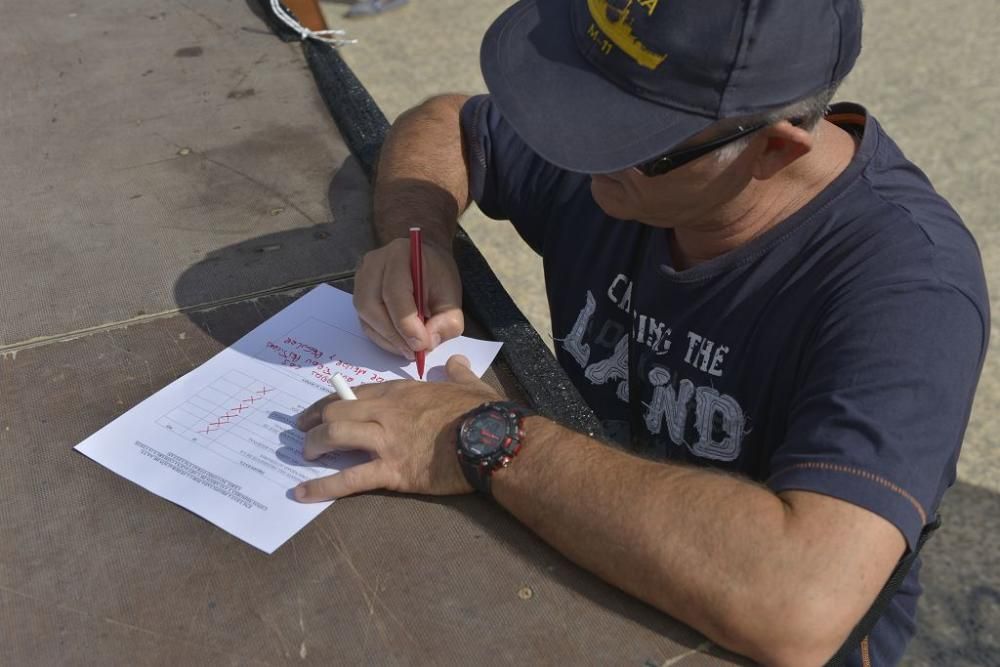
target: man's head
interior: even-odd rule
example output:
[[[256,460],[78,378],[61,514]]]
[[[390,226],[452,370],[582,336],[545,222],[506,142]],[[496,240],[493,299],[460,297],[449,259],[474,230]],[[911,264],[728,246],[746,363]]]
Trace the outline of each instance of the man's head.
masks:
[[[852,67],[860,49],[861,13],[858,0],[555,0],[522,0],[505,12],[486,33],[481,54],[483,73],[497,106],[521,137],[544,158],[566,169],[594,174],[611,173],[646,163],[670,151],[721,137],[750,121],[768,120],[775,112],[829,91]]]

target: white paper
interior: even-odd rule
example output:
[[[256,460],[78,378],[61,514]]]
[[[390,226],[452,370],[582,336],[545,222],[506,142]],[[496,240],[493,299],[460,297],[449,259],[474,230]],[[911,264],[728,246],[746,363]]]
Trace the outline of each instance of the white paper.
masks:
[[[323,284],[309,292],[201,366],[173,382],[76,446],[77,450],[120,475],[184,507],[267,553],[271,553],[332,503],[302,504],[294,500],[290,491],[301,481],[323,476],[367,460],[365,455],[355,451],[329,454],[312,463],[301,458],[304,434],[293,426],[296,414],[333,391],[330,376],[339,372],[353,385],[417,377],[415,363],[382,351],[363,335],[349,294]],[[501,344],[460,337],[444,343],[426,356],[426,376],[430,381],[443,378],[447,357],[460,352],[470,359],[473,371],[481,377],[495,358]]]

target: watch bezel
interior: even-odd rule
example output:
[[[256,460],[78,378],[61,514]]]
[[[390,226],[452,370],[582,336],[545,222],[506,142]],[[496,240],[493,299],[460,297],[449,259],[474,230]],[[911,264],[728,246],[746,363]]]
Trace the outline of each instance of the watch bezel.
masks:
[[[522,448],[525,436],[524,427],[526,418],[536,414],[532,409],[508,400],[486,402],[463,415],[456,430],[456,451],[459,464],[470,486],[480,493],[488,497],[492,496],[491,481],[493,473],[498,469],[507,467]],[[472,452],[472,443],[476,438],[476,430],[472,428],[485,413],[490,413],[503,422],[505,435],[499,444],[490,452],[483,454]]]
[[[465,415],[459,428],[458,438],[460,446],[458,452],[460,457],[467,463],[491,472],[496,469],[508,465],[513,457],[517,455],[523,445],[522,440],[524,436],[523,421],[525,414],[518,406],[505,402],[490,402],[477,407]],[[502,440],[488,453],[476,453],[471,450],[474,434],[469,432],[484,415],[495,415],[497,420],[505,426]]]

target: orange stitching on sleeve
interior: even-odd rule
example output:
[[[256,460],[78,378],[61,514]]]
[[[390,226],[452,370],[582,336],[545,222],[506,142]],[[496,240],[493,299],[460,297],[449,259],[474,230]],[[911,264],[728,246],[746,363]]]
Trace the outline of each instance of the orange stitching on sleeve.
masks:
[[[862,662],[864,667],[871,667],[872,663],[871,662],[869,647],[869,636],[865,636],[862,640],[860,644]]]
[[[915,497],[904,489],[882,477],[867,471],[842,465],[822,462],[805,462],[788,467],[771,476],[771,480],[797,468],[807,468],[827,470],[852,474],[882,485],[900,495],[911,503],[921,518],[921,525],[927,525],[927,515],[923,507]]]

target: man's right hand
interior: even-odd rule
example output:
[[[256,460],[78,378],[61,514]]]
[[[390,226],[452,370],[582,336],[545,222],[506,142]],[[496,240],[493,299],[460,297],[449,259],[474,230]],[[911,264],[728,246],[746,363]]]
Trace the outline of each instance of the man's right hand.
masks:
[[[461,307],[462,299],[461,280],[451,250],[425,238],[422,245],[424,297],[426,324],[417,315],[410,269],[410,251],[408,238],[400,238],[366,254],[356,272],[353,302],[360,318],[362,329],[371,340],[390,353],[399,354],[410,360],[414,359],[414,351],[430,351],[444,341],[460,335],[464,329],[464,319]]]

